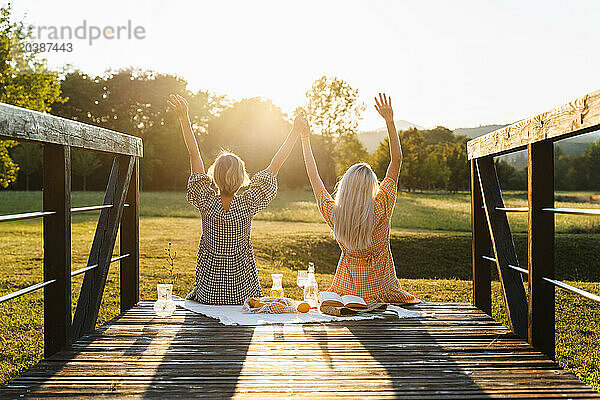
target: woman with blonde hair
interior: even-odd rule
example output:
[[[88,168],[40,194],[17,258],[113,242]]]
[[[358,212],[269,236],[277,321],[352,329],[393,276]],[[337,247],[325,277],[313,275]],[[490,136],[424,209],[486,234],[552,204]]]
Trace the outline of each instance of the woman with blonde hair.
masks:
[[[250,179],[246,173],[244,160],[232,153],[222,151],[206,174],[199,149],[190,124],[187,101],[181,95],[171,95],[168,104],[177,112],[190,158],[191,172],[187,187],[187,200],[200,212],[202,220],[202,231],[196,263],[196,285],[186,298],[206,304],[241,304],[249,297],[262,296],[250,235],[251,225],[253,217],[273,200],[277,192],[277,173],[289,155],[298,136],[298,120],[267,168],[257,173]],[[243,193],[237,195],[238,189],[248,186]]]
[[[351,294],[361,297],[368,303],[378,302],[397,304],[419,303],[418,299],[402,289],[396,275],[390,244],[390,221],[395,203],[397,191],[397,185],[402,159],[402,153],[398,135],[394,125],[391,99],[380,93],[379,99],[375,98],[375,107],[379,114],[385,119],[388,131],[391,160],[384,180],[379,184],[376,175],[367,163],[359,163],[351,166],[345,173],[338,185],[335,201],[327,191],[319,175],[310,144],[310,130],[306,121],[302,120],[301,140],[306,168],[321,214],[331,228],[342,252],[331,287],[327,290],[343,295]]]

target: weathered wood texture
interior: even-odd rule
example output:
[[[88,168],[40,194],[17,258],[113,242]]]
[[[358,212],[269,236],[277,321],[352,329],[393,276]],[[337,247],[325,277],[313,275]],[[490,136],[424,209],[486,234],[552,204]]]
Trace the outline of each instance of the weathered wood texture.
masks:
[[[467,145],[468,157],[470,159],[491,155],[497,155],[526,148],[527,144],[542,141],[548,139],[557,140],[593,131],[600,129],[600,89],[561,106],[528,119],[523,120],[506,127],[469,141]]]
[[[108,183],[103,204],[112,204],[113,207],[101,210],[87,265],[98,265],[96,269],[89,270],[85,274],[72,324],[72,335],[74,339],[94,330],[104,289],[116,238],[135,162],[135,157],[120,155],[115,157]]]
[[[419,399],[528,398],[600,398],[598,394],[485,314],[470,305],[462,303],[427,303],[416,307],[433,315],[420,319],[365,321],[319,324],[258,326],[254,327],[224,326],[208,318],[180,309],[170,318],[158,318],[153,315],[151,302],[145,301],[76,343],[70,349],[40,363],[20,377],[0,388],[0,398],[67,398],[78,399],[102,396],[106,398],[207,398],[281,399],[286,398],[396,398]]]
[[[491,270],[489,261],[483,259],[483,256],[490,256],[492,250],[491,241],[485,214],[476,163],[473,159],[471,162],[471,211],[472,235],[473,299],[474,306],[491,316],[492,311],[491,296]]]
[[[67,119],[6,104],[0,102],[0,139],[11,139],[21,141],[28,141],[66,145],[74,147],[111,153],[131,155],[141,157],[143,153],[142,139],[102,128]]]
[[[125,202],[130,206],[125,208],[121,217],[120,236],[120,253],[130,255],[120,261],[120,303],[121,313],[134,306],[139,300],[139,159],[136,158]]]
[[[551,283],[544,281],[543,277],[554,279],[554,213],[543,212],[543,208],[554,208],[554,161],[553,142],[546,141],[528,145],[528,205],[529,209],[528,220],[529,224],[528,229],[528,285],[529,297],[528,340],[534,347],[553,359],[555,355],[555,288]]]
[[[44,282],[54,280],[56,282],[44,287],[44,354],[47,358],[71,344],[71,206],[71,176],[70,147],[51,144],[45,144],[43,154],[43,211],[54,211],[54,214],[44,216],[43,228],[44,266]]]
[[[485,211],[497,266],[506,304],[508,317],[514,332],[522,338],[527,339],[528,313],[528,308],[526,295],[521,274],[508,267],[508,265],[519,266],[518,260],[506,213],[496,209],[505,207],[504,205],[493,158],[488,156],[476,160],[476,164]]]

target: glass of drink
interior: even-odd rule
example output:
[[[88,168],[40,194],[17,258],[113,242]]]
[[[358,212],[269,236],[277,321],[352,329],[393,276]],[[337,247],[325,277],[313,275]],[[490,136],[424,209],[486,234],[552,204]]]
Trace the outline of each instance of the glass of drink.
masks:
[[[308,276],[308,271],[306,270],[298,270],[297,273],[297,286],[303,290]]]
[[[284,297],[284,293],[282,285],[282,282],[283,274],[271,274],[271,275],[273,282],[272,289],[271,287],[270,297]]]

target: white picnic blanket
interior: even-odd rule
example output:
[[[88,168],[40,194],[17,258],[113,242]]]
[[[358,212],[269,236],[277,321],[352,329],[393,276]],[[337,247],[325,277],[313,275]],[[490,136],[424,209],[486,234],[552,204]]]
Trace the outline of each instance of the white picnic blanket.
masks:
[[[315,310],[305,313],[265,314],[251,314],[242,312],[242,307],[238,305],[227,306],[217,305],[204,305],[192,300],[186,300],[177,296],[173,296],[176,305],[191,311],[197,313],[219,320],[219,322],[225,325],[239,325],[250,326],[274,324],[290,324],[315,323],[337,321],[348,321],[378,319],[385,318],[390,315],[389,311],[397,314],[399,318],[414,318],[423,316],[423,312],[408,310],[401,307],[390,305],[387,313],[366,313],[345,317],[340,317],[323,314]]]

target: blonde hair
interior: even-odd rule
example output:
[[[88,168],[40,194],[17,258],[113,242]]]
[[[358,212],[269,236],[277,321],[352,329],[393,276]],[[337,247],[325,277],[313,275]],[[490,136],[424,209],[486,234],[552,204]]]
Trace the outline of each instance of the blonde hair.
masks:
[[[231,196],[235,194],[241,186],[246,186],[251,182],[246,171],[244,162],[240,157],[233,153],[225,151],[221,151],[214,162],[210,167],[207,174],[212,178],[218,188],[220,193],[224,195]]]
[[[353,250],[366,249],[371,246],[374,222],[374,204],[379,185],[376,175],[367,163],[359,163],[350,167],[346,172],[338,184],[335,200],[335,208],[333,218],[334,232],[335,238],[348,248]]]

